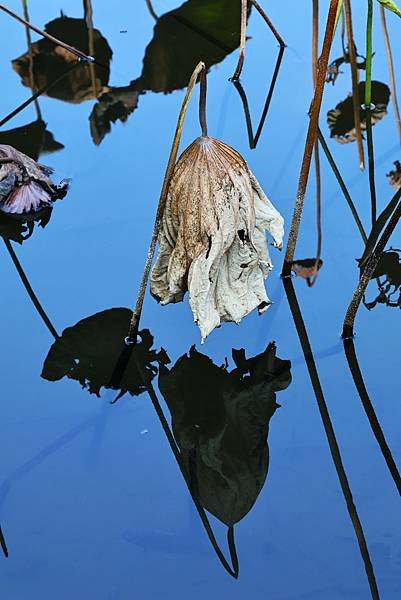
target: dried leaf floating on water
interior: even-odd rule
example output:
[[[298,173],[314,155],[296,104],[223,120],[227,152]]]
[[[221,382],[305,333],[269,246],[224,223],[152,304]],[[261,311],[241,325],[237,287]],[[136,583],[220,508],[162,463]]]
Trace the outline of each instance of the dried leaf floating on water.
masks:
[[[44,209],[51,207],[54,201],[65,196],[68,188],[68,182],[62,183],[58,186],[53,183],[49,177],[52,170],[39,164],[32,159],[8,145],[0,145],[0,212],[16,215],[35,213]]]
[[[240,322],[242,318],[258,307],[261,313],[271,304],[267,296],[264,281],[272,267],[267,245],[265,229],[273,236],[275,246],[281,249],[283,237],[283,219],[265,195],[243,158],[231,147],[213,138],[200,136],[187,148],[178,160],[170,183],[159,239],[159,253],[151,275],[151,293],[163,304],[181,301],[185,293],[189,290],[189,302],[203,339],[223,321]]]

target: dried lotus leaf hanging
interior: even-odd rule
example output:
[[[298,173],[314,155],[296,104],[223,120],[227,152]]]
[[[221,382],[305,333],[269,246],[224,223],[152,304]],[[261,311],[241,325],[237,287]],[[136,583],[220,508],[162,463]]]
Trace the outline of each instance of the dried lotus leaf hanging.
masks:
[[[151,274],[150,289],[153,296],[164,305],[181,301],[188,291],[190,305],[203,340],[224,321],[239,322],[254,309],[264,312],[271,303],[266,292],[264,281],[272,267],[265,231],[271,235],[275,246],[281,250],[284,230],[282,217],[267,198],[243,157],[231,147],[220,141],[208,136],[206,121],[206,70],[203,63],[198,64],[191,79],[181,112],[159,204],[154,231],[141,286],[131,325],[129,340],[135,341],[146,287],[156,243],[159,242],[159,252]],[[202,133],[176,160],[185,112],[198,75],[200,75],[200,121]]]

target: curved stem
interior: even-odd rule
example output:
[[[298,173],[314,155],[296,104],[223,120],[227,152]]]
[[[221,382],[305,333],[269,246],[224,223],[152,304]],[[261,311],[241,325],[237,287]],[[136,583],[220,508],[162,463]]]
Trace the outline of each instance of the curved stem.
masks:
[[[166,170],[158,205],[151,239],[147,254],[143,273],[132,317],[128,334],[128,340],[132,343],[136,343],[136,341],[141,313],[151,267],[155,251],[167,197],[168,190],[173,173],[177,157],[184,121],[190,100],[199,75],[206,70],[204,62],[199,62],[192,75],[181,107]]]
[[[247,25],[247,10],[248,0],[241,0],[241,13],[240,36],[240,50],[238,62],[232,80],[234,81],[239,79],[241,74],[244,62],[245,56],[246,35]]]
[[[150,14],[154,19],[156,22],[158,19],[158,17],[153,8],[153,6],[151,2],[151,0],[145,0],[146,5]]]
[[[352,338],[343,340],[345,353],[352,377],[371,427],[373,433],[377,441],[384,459],[398,491],[401,496],[401,477],[385,437],[366,388],[356,354],[354,342]]]
[[[308,129],[299,179],[295,205],[287,245],[282,274],[285,277],[290,276],[299,230],[310,169],[313,150],[317,133],[319,115],[323,94],[327,71],[329,57],[333,36],[338,3],[339,0],[330,0],[330,4],[322,50],[319,62],[314,96],[312,102]]]

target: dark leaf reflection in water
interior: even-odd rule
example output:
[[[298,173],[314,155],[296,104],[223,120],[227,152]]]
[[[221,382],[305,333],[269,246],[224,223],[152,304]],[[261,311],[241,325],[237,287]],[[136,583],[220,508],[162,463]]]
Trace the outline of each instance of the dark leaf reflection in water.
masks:
[[[287,306],[276,293],[270,318],[249,319],[238,328],[221,328],[201,351],[192,350],[177,360],[196,338],[189,316],[175,307],[170,320],[149,303],[143,324],[155,337],[155,348],[167,347],[174,366],[152,346],[153,336],[146,334],[117,386],[113,374],[123,351],[129,309],[103,307],[129,306],[139,265],[136,255],[145,247],[153,215],[150,202],[157,193],[152,186],[164,169],[164,131],[173,124],[181,94],[162,95],[184,87],[198,57],[208,64],[214,113],[226,91],[238,57],[239,23],[232,4],[189,1],[180,6],[155,2],[156,12],[167,11],[154,24],[140,7],[117,6],[104,17],[102,3],[94,2],[96,28],[68,5],[68,17],[56,17],[54,8],[32,5],[37,25],[68,24],[69,30],[54,29],[54,34],[90,53],[90,39],[100,45],[94,70],[34,40],[34,79],[21,25],[21,37],[10,40],[2,73],[6,86],[1,109],[9,125],[0,129],[0,143],[10,144],[36,159],[50,151],[58,174],[72,171],[76,200],[32,221],[0,219],[0,231],[7,251],[1,257],[3,333],[2,395],[11,402],[3,402],[2,434],[4,474],[0,488],[0,546],[11,555],[0,582],[0,593],[11,600],[37,595],[64,600],[85,593],[87,598],[124,600],[132,587],[132,569],[140,598],[223,597],[336,599],[344,597],[396,599],[400,598],[398,524],[393,494],[397,494],[380,450],[358,411],[358,394],[367,393],[398,474],[399,448],[396,431],[398,353],[394,339],[397,326],[399,295],[399,242],[387,249],[364,298],[369,311],[362,306],[356,342],[360,363],[352,364],[355,390],[343,356],[324,352],[337,341],[345,306],[359,275],[356,258],[362,256],[361,241],[340,195],[334,204],[324,196],[331,186],[331,173],[323,167],[324,265],[316,289],[299,291],[309,338],[300,335],[306,358],[301,362]],[[258,173],[277,181],[277,198],[289,223],[299,161],[295,167],[297,148],[289,152],[289,132],[297,120],[306,127],[310,94],[309,71],[304,64],[310,37],[304,25],[305,7],[291,6],[291,27],[274,5],[267,7],[289,46],[277,84],[276,118],[269,121],[252,160]],[[244,84],[252,109],[274,66],[278,48],[266,50],[266,32],[252,10]],[[186,532],[184,503],[189,494],[218,557],[229,574],[238,572],[231,538],[230,565],[220,540],[223,529],[247,515],[235,528],[242,577],[235,583],[198,543],[193,531]],[[276,407],[272,382],[260,383],[251,366],[272,356],[272,350],[260,353],[270,339],[277,339],[280,356],[292,358],[294,383],[278,397],[284,406],[270,423]],[[349,147],[328,141],[362,223],[368,223],[368,193],[351,167]],[[389,152],[394,126],[390,107],[384,103],[390,115],[374,128],[379,204],[386,191],[385,169],[400,156]],[[230,126],[225,141],[246,149],[245,126],[239,103],[220,105]],[[323,115],[346,95],[351,85],[344,75],[326,89]],[[309,368],[335,468],[331,469],[306,374]],[[17,274],[47,329],[42,331],[15,283]],[[377,42],[373,74],[387,86],[383,52]],[[218,366],[231,347],[245,347],[246,353],[234,355],[239,367]],[[25,98],[23,86],[9,66],[20,58],[19,74],[41,105]],[[89,145],[87,115],[92,139],[98,146],[117,121],[126,122],[126,129],[116,127],[99,149]],[[247,397],[253,412],[225,411],[231,397],[233,410]],[[362,53],[364,31],[354,13],[355,38]],[[150,416],[154,409],[168,441],[168,448]],[[136,22],[143,31],[141,48],[131,31]],[[90,469],[85,469],[87,437],[92,440]],[[156,399],[161,392],[172,417],[172,429],[166,418],[166,405]],[[126,391],[133,392],[113,406],[107,402]],[[305,240],[314,235],[306,211]],[[251,439],[260,452],[244,453]],[[149,429],[150,435],[135,436],[136,427]],[[14,252],[13,245],[30,237],[30,241]],[[340,502],[342,489],[351,523]],[[352,121],[343,128],[345,138],[353,128]],[[45,309],[64,332],[60,336]],[[49,352],[49,332],[55,339]],[[268,462],[267,433],[272,460]],[[180,469],[169,459],[172,451]],[[191,512],[190,526],[198,522]]]

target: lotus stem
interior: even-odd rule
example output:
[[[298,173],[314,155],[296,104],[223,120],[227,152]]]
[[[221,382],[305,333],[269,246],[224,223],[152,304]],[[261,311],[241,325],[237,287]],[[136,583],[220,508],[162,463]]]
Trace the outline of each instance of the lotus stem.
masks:
[[[385,11],[384,7],[380,4],[381,21],[387,57],[389,73],[390,84],[392,97],[393,106],[399,135],[401,142],[401,118],[398,103],[397,91],[396,86],[394,70],[394,66],[392,52],[386,19]]]
[[[272,32],[280,46],[283,50],[286,46],[286,45],[283,39],[265,12],[256,0],[249,0],[250,4],[252,4],[262,17]]]
[[[314,148],[315,174],[316,178],[316,210],[317,232],[317,248],[315,256],[316,256],[314,268],[314,273],[311,278],[307,279],[308,286],[311,287],[315,284],[318,276],[318,269],[321,255],[322,239],[321,214],[321,178],[320,167],[319,144],[318,138],[316,137]],[[313,9],[312,22],[312,76],[314,89],[316,87],[316,83],[318,64],[318,53],[319,25],[318,21],[319,15],[319,0],[312,0]]]
[[[316,84],[310,112],[310,118],[299,179],[296,199],[283,267],[282,274],[283,277],[289,277],[291,273],[291,267],[293,260],[299,231],[308,179],[310,170],[312,156],[317,132],[319,116],[326,76],[329,57],[334,31],[334,27],[338,3],[339,0],[330,0],[330,3],[321,55],[318,64],[318,69],[316,79]]]
[[[355,350],[354,339],[343,339],[345,353],[352,377],[373,433],[380,448],[381,452],[400,495],[401,495],[401,478],[398,469],[386,440],[382,429],[369,396],[358,361]]]
[[[162,188],[156,213],[155,221],[141,281],[129,329],[127,341],[132,344],[136,343],[140,319],[149,276],[154,255],[167,197],[168,190],[175,166],[185,118],[189,103],[198,78],[202,71],[206,72],[206,68],[204,62],[199,62],[194,71],[190,79],[187,89],[180,111],[171,149],[165,174]]]
[[[319,127],[318,132],[318,136],[319,142],[323,150],[337,180],[347,202],[355,221],[363,241],[366,244],[368,240],[367,236],[360,218],[354,203],[350,195],[343,179],[330,151],[322,133]]]
[[[366,124],[367,138],[368,154],[369,180],[371,199],[371,213],[372,227],[375,224],[377,212],[377,204],[375,184],[374,163],[374,153],[371,116],[371,91],[372,69],[372,36],[373,14],[373,0],[368,0],[368,9],[366,31],[366,70],[365,93],[365,99],[364,99],[366,115]]]
[[[0,121],[0,128],[22,111],[39,97],[44,94],[65,77],[69,73],[74,69],[78,68],[78,64],[74,64],[73,66],[69,68],[60,76],[49,84],[44,85],[27,100],[25,101]]]
[[[4,535],[0,525],[0,547],[1,547],[5,557],[8,557],[9,555],[8,549],[6,543]]]
[[[358,85],[359,81],[357,65],[357,61],[353,31],[351,5],[350,0],[344,0],[344,4],[346,20],[346,24],[348,44],[348,49],[350,61],[352,84],[352,93],[353,103],[354,121],[356,133],[356,138],[358,153],[359,165],[362,170],[365,168],[364,152],[363,148],[360,117],[360,108],[361,102],[359,96],[359,92]]]
[[[207,80],[206,69],[202,69],[200,73],[200,90],[199,113],[199,120],[203,137],[207,137],[208,133],[207,126],[206,111],[207,89]]]
[[[150,14],[154,19],[156,22],[158,19],[158,17],[153,8],[153,6],[151,0],[145,0],[146,5]]]
[[[56,340],[59,338],[58,334],[34,292],[13,248],[11,242],[7,239],[3,237],[3,240],[22,282],[28,294],[38,313],[51,334]]]
[[[354,337],[354,325],[357,312],[365,292],[368,284],[372,277],[375,271],[381,256],[401,216],[401,200],[395,209],[374,250],[367,262],[365,266],[356,289],[350,303],[345,316],[342,335],[343,339],[348,339]]]
[[[91,0],[84,0],[84,5],[85,19],[88,29],[88,45],[90,56],[94,56],[95,52],[94,45],[94,37],[93,14],[93,10]],[[96,76],[94,64],[92,61],[89,65],[89,69],[93,91],[94,98],[98,98],[98,93]]]
[[[343,463],[340,450],[324,395],[308,335],[291,278],[286,278],[282,280],[291,312],[305,359],[306,364],[313,389],[332,458],[347,508],[350,519],[352,523],[367,576],[372,599],[376,600],[380,598],[374,571],[362,525],[353,498],[352,492]]]
[[[29,74],[30,86],[34,94],[37,90],[34,79],[33,64],[32,39],[31,38],[29,26],[25,26],[27,42],[28,51],[29,55]],[[24,16],[25,20],[29,23],[29,14],[28,9],[27,0],[22,0]],[[37,98],[35,98],[34,103],[35,108],[38,120],[42,120],[42,116],[39,103]]]
[[[12,17],[40,35],[48,39],[57,45],[59,45],[79,58],[87,62],[94,62],[94,58],[67,44],[58,39],[37,27],[15,13],[10,9],[4,5],[0,3],[0,10],[2,10]]]
[[[248,0],[241,0],[241,13],[240,36],[240,49],[238,62],[232,80],[235,81],[239,79],[241,74],[244,62],[245,56],[246,37],[247,23],[247,12]]]

